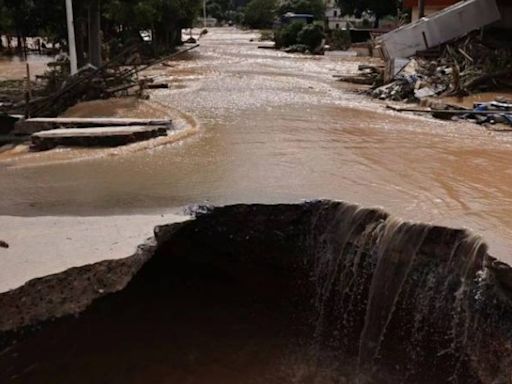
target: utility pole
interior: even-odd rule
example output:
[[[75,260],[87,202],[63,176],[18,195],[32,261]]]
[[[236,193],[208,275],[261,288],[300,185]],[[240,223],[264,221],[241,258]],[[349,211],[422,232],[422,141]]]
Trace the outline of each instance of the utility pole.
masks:
[[[100,67],[102,63],[101,52],[101,19],[100,4],[100,0],[93,0],[89,7],[88,24],[89,48],[89,60],[91,64],[97,67]]]
[[[203,0],[203,27],[206,28],[207,26],[206,19],[207,15],[206,8],[206,0]]]
[[[425,4],[426,0],[418,0],[419,20],[420,19],[424,17],[425,17]]]
[[[77,58],[75,38],[74,24],[73,15],[73,7],[72,0],[66,0],[66,15],[67,19],[68,39],[69,53],[70,65],[70,69],[71,75],[76,74],[78,70],[77,63]]]

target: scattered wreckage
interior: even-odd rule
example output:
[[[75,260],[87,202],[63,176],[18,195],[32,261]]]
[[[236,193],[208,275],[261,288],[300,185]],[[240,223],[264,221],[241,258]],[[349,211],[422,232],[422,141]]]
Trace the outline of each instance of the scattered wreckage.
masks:
[[[370,94],[377,99],[401,102],[415,102],[434,97],[454,96],[458,97],[510,87],[512,83],[512,45],[498,33],[485,33],[480,28],[499,20],[501,16],[495,0],[473,0],[458,3],[430,17],[422,19],[377,38],[377,45],[385,61],[385,67],[360,66],[358,74],[353,76],[337,76],[342,81],[371,85]],[[512,125],[511,111],[512,105],[508,100],[496,100],[488,104],[477,103],[470,110],[457,106],[446,106],[425,110],[415,109],[411,112],[430,113],[437,117],[445,119],[457,118],[470,119],[478,123],[501,123]],[[455,22],[464,16],[464,23]]]

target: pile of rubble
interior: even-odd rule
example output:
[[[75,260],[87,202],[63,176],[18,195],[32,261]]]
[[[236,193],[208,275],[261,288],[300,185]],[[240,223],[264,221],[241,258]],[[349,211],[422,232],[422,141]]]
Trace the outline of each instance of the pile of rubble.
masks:
[[[512,83],[512,49],[492,42],[482,40],[478,35],[472,34],[462,39],[446,44],[435,51],[420,52],[416,57],[412,59],[398,72],[390,83],[376,88],[372,92],[373,96],[380,99],[399,101],[413,101],[437,95],[450,96],[462,96],[477,92],[494,90],[503,87],[509,87]]]
[[[383,80],[384,72],[384,66],[379,66],[362,64],[358,66],[359,73],[356,75],[333,75],[340,81],[347,82],[355,84],[370,85],[374,86],[377,84],[382,84]]]
[[[378,87],[372,90],[372,96],[383,100],[404,101],[412,101],[444,93],[450,88],[450,83],[453,76],[453,68],[447,65],[437,65],[437,63],[419,59],[413,59],[398,72],[390,83]]]
[[[168,84],[154,84],[154,79],[145,77],[141,78],[138,74],[152,66],[163,63],[200,45],[197,44],[164,57],[158,57],[147,60],[142,64],[140,60],[130,63],[132,47],[127,48],[116,57],[99,67],[95,67],[89,64],[80,69],[77,73],[71,76],[65,72],[66,65],[57,65],[58,69],[53,68],[44,75],[44,86],[37,85],[38,92],[29,94],[21,90],[26,87],[18,86],[14,92],[8,93],[7,87],[0,87],[0,113],[11,115],[16,114],[23,114],[27,116],[52,117],[57,116],[71,106],[81,101],[104,99],[126,93],[132,89],[136,89],[136,94],[141,95],[144,89],[153,88],[166,88]],[[20,84],[27,83],[23,79]],[[34,86],[38,83],[30,83]]]
[[[456,40],[433,49],[417,53],[415,57],[405,61],[386,84],[380,68],[369,68],[369,66],[360,66],[358,75],[350,76],[336,76],[342,81],[373,85],[371,92],[372,96],[383,100],[402,101],[411,102],[434,96],[463,96],[478,92],[489,91],[512,86],[512,49],[510,45],[482,39],[478,34],[471,34],[461,39]]]

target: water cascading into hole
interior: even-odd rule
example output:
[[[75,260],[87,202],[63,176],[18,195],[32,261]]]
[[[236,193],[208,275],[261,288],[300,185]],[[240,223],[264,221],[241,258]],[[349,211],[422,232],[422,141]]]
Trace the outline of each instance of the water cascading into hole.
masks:
[[[121,373],[111,382],[144,382],[148,380],[188,380],[194,383],[218,381],[256,383],[435,383],[506,383],[512,372],[511,268],[489,257],[483,240],[465,231],[405,222],[391,218],[383,211],[336,202],[317,201],[299,205],[241,205],[203,210],[194,221],[157,229],[158,248],[154,254],[132,259],[137,268],[130,268],[130,259],[106,262],[99,267],[91,266],[38,280],[0,297],[0,329],[21,327],[8,336],[17,342],[0,352],[0,380],[3,368],[29,382],[80,369],[89,360],[89,382],[114,370]],[[97,293],[119,291],[97,299],[85,311],[83,302],[90,284]],[[125,289],[112,277],[120,268],[135,275]],[[65,316],[51,322],[43,320],[67,313],[82,313],[77,317]],[[65,311],[56,311],[55,299],[64,304]],[[39,352],[34,366],[33,350]],[[56,362],[64,353],[65,363]],[[135,347],[137,354],[127,353]]]
[[[464,368],[470,363],[472,350],[479,348],[478,331],[473,307],[479,290],[477,279],[481,280],[487,248],[480,238],[465,231],[456,231],[420,224],[413,224],[390,218],[383,212],[342,205],[334,211],[324,212],[318,230],[312,229],[314,236],[309,242],[318,246],[312,250],[317,297],[315,301],[318,311],[316,330],[316,343],[340,353],[340,359],[353,361],[362,377],[371,377],[390,370],[414,382],[438,382],[444,378],[470,380]]]

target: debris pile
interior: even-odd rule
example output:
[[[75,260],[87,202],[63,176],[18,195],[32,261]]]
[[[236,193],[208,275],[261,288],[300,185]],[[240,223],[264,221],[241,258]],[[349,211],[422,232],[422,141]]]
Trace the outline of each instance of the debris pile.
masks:
[[[474,103],[473,110],[470,110],[466,113],[457,117],[460,119],[470,120],[478,124],[489,125],[502,124],[512,126],[512,100],[508,100],[503,98],[497,98],[495,101],[482,103]]]
[[[382,84],[383,80],[384,70],[384,66],[379,66],[363,64],[358,66],[359,74],[355,75],[335,75],[334,77],[340,81],[347,82],[355,84],[372,85]]]
[[[426,109],[420,108],[416,108],[402,107],[388,104],[386,108],[399,112],[410,112],[422,114],[431,114],[433,117],[444,120],[464,120],[483,125],[488,129],[495,131],[511,131],[512,128],[495,128],[494,125],[501,125],[512,126],[512,101],[498,96],[495,101],[489,102],[480,102],[474,103],[472,108],[468,108],[456,105],[441,103],[433,103],[432,107]]]
[[[377,98],[398,101],[413,101],[437,95],[450,96],[464,96],[472,93],[497,89],[501,87],[509,87],[512,83],[512,49],[508,46],[502,45],[496,42],[486,41],[475,34],[471,34],[462,39],[446,44],[436,50],[421,52],[399,71],[391,83],[379,87],[373,90],[372,95]]]
[[[352,76],[336,76],[342,81],[373,85],[372,96],[383,100],[402,101],[411,102],[434,96],[463,96],[482,91],[489,91],[512,86],[512,48],[509,43],[482,39],[479,34],[470,34],[465,37],[426,51],[420,52],[413,58],[405,62],[388,83],[384,84],[384,77],[380,75],[380,70],[371,70],[366,66],[361,66],[359,74]]]
[[[198,44],[167,56],[153,59],[141,64],[140,58],[134,60],[130,50],[125,50],[115,58],[100,67],[88,65],[80,69],[74,76],[58,76],[59,71],[66,71],[66,65],[55,66],[45,75],[43,80],[46,80],[46,91],[44,95],[40,92],[32,97],[18,98],[12,98],[4,102],[4,107],[0,106],[0,112],[12,114],[25,114],[25,116],[54,117],[58,115],[70,107],[81,101],[110,98],[135,88],[140,95],[145,88],[163,88],[168,86],[164,84],[152,84],[155,79],[147,78],[140,78],[138,74],[152,66],[169,60],[177,55],[198,47]]]

